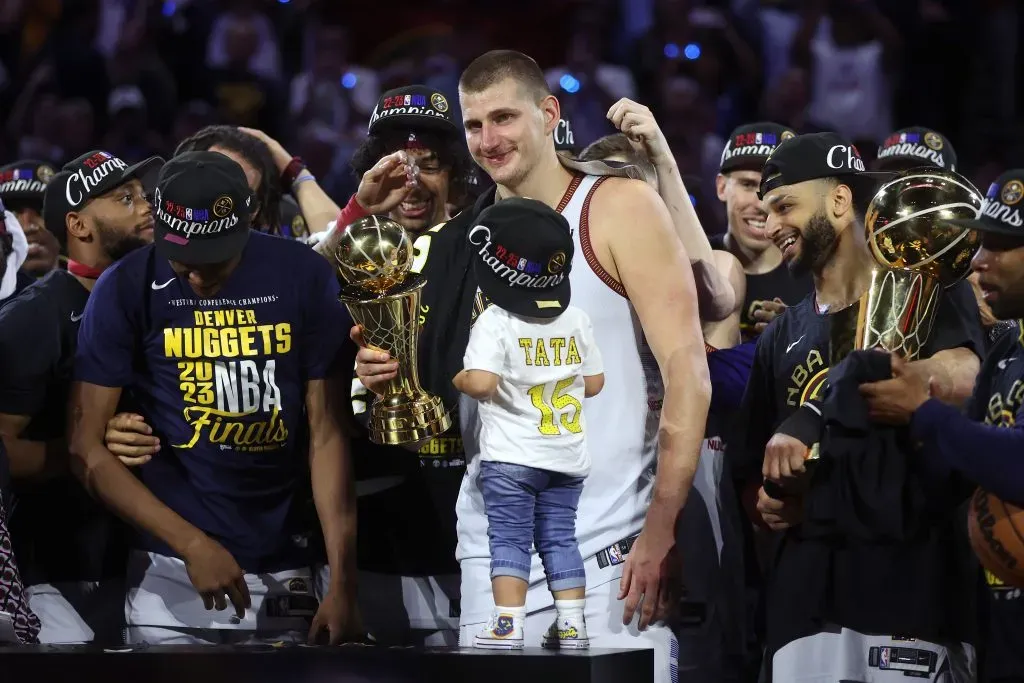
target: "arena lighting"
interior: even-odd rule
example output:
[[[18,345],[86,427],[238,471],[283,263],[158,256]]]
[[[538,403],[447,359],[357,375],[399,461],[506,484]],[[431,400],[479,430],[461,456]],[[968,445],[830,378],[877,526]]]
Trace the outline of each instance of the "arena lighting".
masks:
[[[575,93],[579,91],[580,87],[580,82],[570,74],[565,74],[560,78],[559,83],[563,90],[569,93]]]
[[[351,72],[346,72],[341,79],[341,84],[344,88],[349,89],[353,88],[357,83],[357,76]],[[283,0],[286,2],[288,0]]]
[[[170,0],[168,0],[163,3],[162,10],[162,14],[166,17],[171,17],[176,11],[176,3]]]
[[[685,46],[683,53],[687,60],[695,60],[699,58],[701,54],[701,49],[699,44],[694,43],[690,43]]]
[[[678,58],[680,53],[679,46],[674,43],[667,43],[664,47],[664,56],[670,59],[674,59]]]

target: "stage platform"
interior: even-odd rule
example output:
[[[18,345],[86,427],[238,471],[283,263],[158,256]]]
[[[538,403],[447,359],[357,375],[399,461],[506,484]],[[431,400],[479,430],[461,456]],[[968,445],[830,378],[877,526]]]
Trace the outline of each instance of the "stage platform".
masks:
[[[492,651],[452,648],[402,648],[363,645],[321,646],[245,646],[149,646],[106,649],[89,646],[52,646],[0,647],[0,683],[293,683],[590,683],[650,683],[653,679],[653,650],[599,649],[575,652],[554,652],[532,647],[521,651]]]

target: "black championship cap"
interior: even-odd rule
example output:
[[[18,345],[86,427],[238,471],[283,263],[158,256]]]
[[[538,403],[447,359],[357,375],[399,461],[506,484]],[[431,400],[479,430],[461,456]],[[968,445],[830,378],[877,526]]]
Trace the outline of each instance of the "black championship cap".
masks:
[[[563,313],[569,305],[571,294],[569,276],[574,250],[569,224],[562,215],[541,202],[531,199],[511,198],[496,202],[480,214],[467,237],[475,254],[473,266],[479,288],[492,303],[511,313],[527,317],[553,318]]]
[[[875,166],[878,170],[897,171],[923,166],[933,166],[944,169],[955,171],[957,158],[954,150],[948,139],[940,133],[924,127],[909,127],[897,131],[888,136],[879,147]]]
[[[998,233],[1009,236],[1024,238],[1024,218],[1021,214],[1021,209],[1024,205],[1024,169],[1013,169],[1002,174],[989,187],[984,200],[979,218],[975,220],[952,220],[948,222],[982,231]]]
[[[762,178],[758,194],[759,199],[775,188],[823,178],[864,175],[866,169],[859,152],[854,145],[832,131],[795,136],[780,143],[765,162],[762,171]]]
[[[46,162],[33,160],[22,160],[0,167],[0,198],[10,203],[29,202],[42,206],[44,191],[47,185],[58,170],[51,164]]]
[[[385,92],[378,101],[372,113],[367,133],[374,135],[386,130],[428,128],[448,133],[461,134],[461,127],[452,117],[449,104],[445,96],[437,90],[421,85],[412,85]]]
[[[235,161],[220,153],[204,151],[182,153],[168,161],[161,170],[154,193],[154,241],[157,250],[164,258],[188,265],[196,265],[225,262],[238,255],[244,248],[249,237],[250,213],[253,206],[253,197],[242,169]]]
[[[740,126],[731,132],[721,155],[720,173],[726,173],[737,170],[747,170],[760,171],[765,162],[778,144],[797,135],[794,131],[784,126],[770,122],[760,122]]]

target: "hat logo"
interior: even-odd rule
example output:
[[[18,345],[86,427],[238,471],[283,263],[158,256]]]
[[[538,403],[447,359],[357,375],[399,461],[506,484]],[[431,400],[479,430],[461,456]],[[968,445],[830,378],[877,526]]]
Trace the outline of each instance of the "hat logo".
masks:
[[[865,168],[864,164],[859,154],[854,146],[838,145],[834,145],[829,150],[827,155],[826,162],[829,168],[839,170],[851,170],[863,172]],[[842,155],[845,152],[845,159],[836,154]]]
[[[44,184],[49,182],[55,174],[53,169],[51,167],[44,165],[40,165],[36,170],[36,175],[39,180]]]
[[[1004,185],[1000,194],[1000,198],[1003,203],[1009,205],[1013,205],[1019,202],[1024,194],[1024,184],[1019,180],[1011,180]]]
[[[937,151],[943,149],[943,142],[941,137],[935,132],[930,131],[924,134],[924,141],[926,145],[932,149]]]
[[[560,273],[564,269],[566,262],[566,254],[562,251],[556,251],[550,258],[547,267],[548,272],[553,275]]]
[[[795,132],[787,130],[781,133],[780,137],[780,141],[784,141],[791,138],[795,137]]]
[[[229,215],[232,211],[234,207],[233,199],[226,195],[222,195],[215,200],[212,209],[214,215],[218,218],[223,218]]]
[[[447,100],[441,93],[432,93],[430,100],[431,105],[438,111],[444,113],[448,111],[449,107]]]

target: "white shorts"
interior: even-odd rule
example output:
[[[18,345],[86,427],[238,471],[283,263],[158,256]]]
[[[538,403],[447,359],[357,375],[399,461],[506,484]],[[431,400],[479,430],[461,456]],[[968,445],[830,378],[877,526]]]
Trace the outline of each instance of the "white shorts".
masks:
[[[103,645],[119,645],[123,641],[125,585],[123,580],[109,580],[101,582],[60,582],[53,584],[44,583],[26,587],[25,591],[31,610],[39,617],[41,625],[39,640],[41,644],[80,644],[94,642]]]
[[[651,626],[641,633],[637,628],[638,615],[628,627],[622,624],[623,602],[617,599],[623,564],[599,567],[596,556],[584,559],[587,580],[585,615],[588,637],[592,648],[654,649],[654,683],[676,683],[680,680],[678,667],[679,644],[672,630],[666,626]],[[462,583],[462,613],[464,617],[460,622],[460,646],[472,647],[473,638],[484,627],[493,607],[490,578],[490,566],[488,558],[469,558],[461,561]],[[527,595],[527,612],[524,637],[526,647],[540,647],[542,636],[555,619],[553,600],[542,575],[541,576],[530,584]]]
[[[416,577],[382,574],[360,571],[358,577],[358,598],[361,616],[368,632],[382,645],[442,647],[458,645],[459,599],[459,575]],[[329,567],[323,566],[318,573],[319,592],[323,593],[329,579]]]
[[[850,629],[833,626],[815,634],[788,643],[775,654],[772,663],[773,680],[780,683],[904,683],[909,680],[925,680],[934,683],[974,683],[977,679],[974,647],[967,644],[943,645],[919,640],[897,639],[890,636],[867,635]]]
[[[245,574],[245,580],[251,597],[251,608],[247,610],[243,619],[238,619],[231,604],[223,611],[207,610],[189,578],[184,562],[178,558],[137,551],[130,556],[128,575],[129,579],[127,597],[125,602],[126,642],[130,644],[147,643],[153,645],[176,644],[222,644],[284,641],[289,642],[306,642],[312,616],[320,599],[313,578],[313,569],[308,567],[263,574]]]

